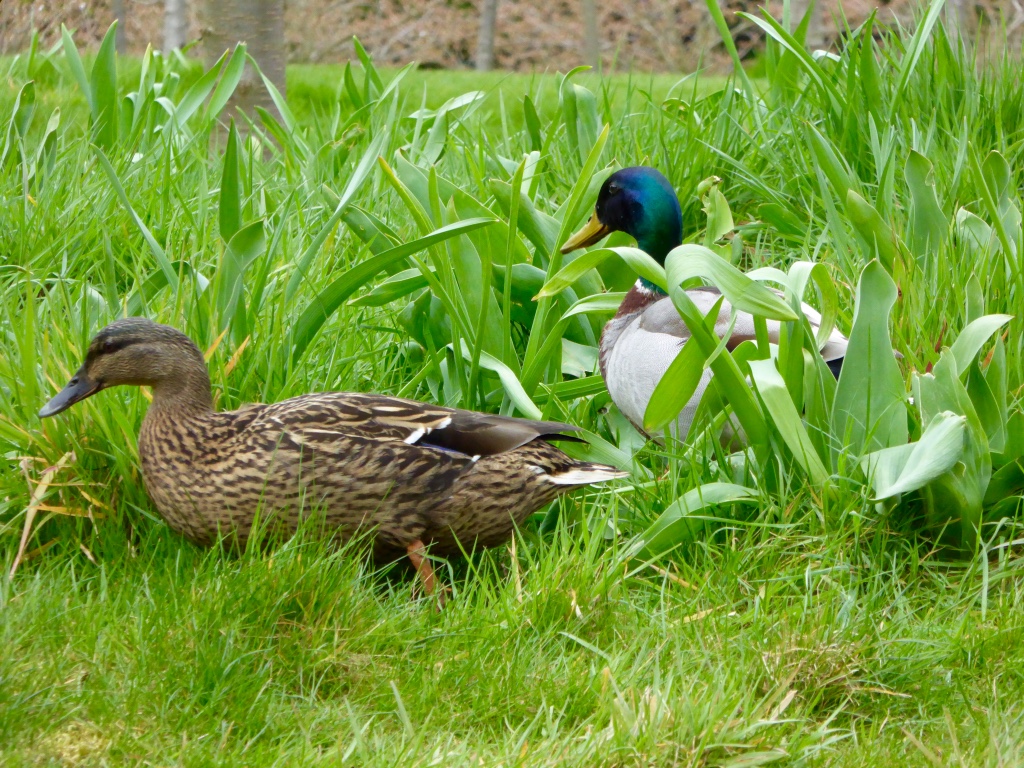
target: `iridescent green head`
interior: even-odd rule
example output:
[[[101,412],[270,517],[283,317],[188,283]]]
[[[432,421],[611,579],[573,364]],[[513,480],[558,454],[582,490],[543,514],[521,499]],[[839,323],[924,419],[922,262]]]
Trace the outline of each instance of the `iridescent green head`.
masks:
[[[635,238],[639,247],[662,264],[670,251],[682,243],[682,215],[680,205],[674,190],[666,177],[654,168],[638,166],[623,169],[611,175],[601,188],[593,215],[588,223],[565,243],[561,252],[566,253],[595,243],[611,232],[622,231]]]

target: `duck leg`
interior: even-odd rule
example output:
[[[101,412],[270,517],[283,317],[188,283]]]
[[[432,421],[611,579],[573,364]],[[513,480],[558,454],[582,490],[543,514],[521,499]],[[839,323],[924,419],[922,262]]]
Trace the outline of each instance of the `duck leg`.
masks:
[[[426,549],[421,540],[418,539],[407,546],[407,555],[412,563],[427,595],[434,595],[437,591],[437,601],[439,609],[443,607],[446,601],[446,595],[447,589],[443,586],[438,590],[438,581],[430,562],[426,555]]]

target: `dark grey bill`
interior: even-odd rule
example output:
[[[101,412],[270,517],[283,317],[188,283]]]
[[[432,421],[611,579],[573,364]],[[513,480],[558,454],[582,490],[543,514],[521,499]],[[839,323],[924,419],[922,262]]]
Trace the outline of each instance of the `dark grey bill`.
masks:
[[[91,380],[80,370],[57,395],[50,400],[38,413],[39,418],[46,418],[57,414],[65,410],[74,404],[88,397],[98,391],[100,387],[98,383]]]

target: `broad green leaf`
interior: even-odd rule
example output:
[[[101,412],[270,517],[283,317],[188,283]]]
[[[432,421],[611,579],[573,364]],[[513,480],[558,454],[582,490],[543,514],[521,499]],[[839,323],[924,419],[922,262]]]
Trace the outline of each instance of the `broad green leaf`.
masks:
[[[15,98],[12,117],[7,126],[4,144],[0,151],[0,168],[6,166],[9,161],[15,163],[19,162],[21,155],[20,143],[24,141],[24,131],[19,127],[23,123],[28,123],[34,110],[35,98],[35,84],[30,81],[22,86]]]
[[[190,118],[197,112],[213,89],[223,69],[227,55],[226,51],[186,92],[176,106],[174,116],[178,127],[184,127]]]
[[[1009,191],[1011,174],[1007,161],[996,151],[991,151],[983,165],[980,165],[976,154],[973,150],[968,153],[976,176],[982,201],[990,217],[1003,252],[1008,269],[1020,276],[1021,268],[1017,261],[1016,244],[1020,238],[1021,214],[1009,199]]]
[[[855,231],[868,247],[868,259],[878,257],[889,273],[893,275],[898,255],[894,233],[875,208],[851,188],[847,193],[846,202],[846,210]]]
[[[770,416],[783,440],[812,482],[819,487],[827,482],[829,474],[807,432],[781,375],[777,369],[773,359],[750,360],[751,378]]]
[[[562,338],[562,374],[566,376],[572,376],[576,378],[582,378],[592,375],[597,369],[597,362],[598,352],[597,347],[589,344],[582,344]]]
[[[1018,460],[1005,465],[993,474],[986,490],[984,501],[985,507],[991,507],[1010,497],[1024,495],[1024,460]]]
[[[33,115],[35,111],[35,82],[29,81],[23,85],[16,99],[11,125],[22,139],[26,139]]]
[[[560,323],[578,315],[592,313],[616,313],[626,293],[617,292],[591,295],[577,301],[562,315]]]
[[[661,287],[665,287],[665,273],[660,264],[645,252],[637,248],[627,247],[617,247],[613,248],[598,248],[587,252],[570,262],[546,282],[538,294],[537,298],[555,296],[570,286],[605,260],[613,256],[619,257],[642,277]]]
[[[561,269],[562,255],[559,249],[568,238],[573,227],[578,222],[583,210],[584,200],[588,192],[600,158],[609,136],[610,127],[605,125],[588,156],[580,175],[570,192],[563,207],[563,214],[558,235],[552,248],[548,253],[547,276],[549,280]],[[552,301],[550,295],[538,299],[533,327],[523,359],[524,376],[523,382],[528,393],[534,391],[540,379],[527,375],[526,371],[535,371],[534,376],[539,376],[547,360],[538,357],[538,352],[549,332],[548,324]]]
[[[118,21],[114,20],[104,37],[96,56],[91,73],[92,115],[92,124],[91,133],[93,142],[99,147],[108,149],[116,143],[118,135],[119,113],[119,101],[117,91],[117,74],[115,40]]]
[[[377,286],[369,293],[350,302],[351,306],[383,306],[391,302],[404,297],[427,286],[427,280],[418,268],[412,268],[397,273],[384,282]]]
[[[593,143],[588,141],[588,128],[583,127],[586,117],[581,118],[581,112],[585,115],[591,112],[596,112],[596,104],[590,91],[571,82],[572,78],[578,73],[588,70],[588,66],[578,66],[567,73],[561,80],[559,87],[559,104],[566,135],[571,151],[579,157],[580,162],[584,163]]]
[[[1008,462],[1024,457],[1024,411],[1016,411],[1008,417],[1006,431],[1006,443],[995,458],[1000,466]]]
[[[965,290],[965,301],[966,321],[969,323],[982,317],[985,313],[985,307],[986,303],[983,289],[980,281],[976,273],[973,273],[966,283]]]
[[[720,184],[716,182],[711,185],[706,195],[702,198],[703,210],[707,217],[707,226],[704,241],[704,246],[709,248],[735,229],[734,222],[728,202],[720,189]]]
[[[1005,417],[1000,411],[999,404],[993,391],[981,370],[979,363],[971,361],[966,379],[965,387],[976,412],[983,431],[988,439],[989,447],[994,451],[1000,451],[1005,444]]]
[[[946,538],[961,548],[969,550],[973,547],[981,521],[983,498],[991,476],[992,466],[989,445],[980,421],[967,391],[959,379],[956,360],[947,348],[930,374],[915,374],[914,381],[915,401],[920,411],[922,423],[929,423],[939,412],[949,411],[966,417],[967,438],[962,459],[953,469],[926,486],[922,491],[930,526],[937,531],[952,523],[954,527],[946,530]]]
[[[897,289],[892,279],[877,261],[873,260],[863,269],[858,286],[853,326],[833,405],[832,421],[834,434],[853,455],[905,444],[909,435],[904,381],[894,354],[888,328],[889,318],[897,297]]]
[[[62,23],[61,28],[62,42],[65,56],[72,74],[78,85],[90,109],[90,114],[94,113],[94,101],[92,89],[89,83],[89,79],[70,31]]]
[[[680,286],[690,276],[685,273],[685,251],[677,247],[669,256],[666,267],[668,284],[671,300],[705,356],[710,360],[710,366],[716,381],[716,389],[727,396],[736,416],[759,460],[766,463],[769,459],[771,447],[766,422],[751,390],[732,355],[728,354],[716,354],[722,341],[704,326],[702,315],[690,296]],[[732,269],[725,261],[711,253],[711,258]],[[767,290],[763,285],[759,285],[760,289]],[[786,312],[791,315],[791,311],[786,308]]]
[[[564,402],[582,398],[590,398],[602,393],[607,394],[605,382],[600,374],[594,374],[583,378],[564,380],[551,385],[542,385],[532,399],[539,405],[545,404],[552,396]]]
[[[559,220],[537,210],[533,202],[525,192],[521,192],[519,197],[518,222],[519,229],[534,246],[548,252],[553,249],[559,230]],[[491,180],[489,187],[503,212],[507,214],[511,211],[511,188],[509,184],[496,180]]]
[[[905,167],[905,176],[912,200],[909,238],[908,244],[920,267],[924,267],[927,262],[933,260],[933,256],[944,243],[949,229],[949,220],[943,212],[938,201],[932,176],[932,165],[927,158],[911,149]]]
[[[531,140],[531,149],[536,152],[542,151],[543,145],[540,120],[534,104],[529,95],[524,96],[524,121]]]
[[[994,397],[998,423],[1001,427],[1000,433],[989,435],[990,445],[993,451],[1001,453],[1006,449],[1010,436],[1008,432],[1010,419],[1008,400],[1008,375],[1006,353],[1006,347],[1001,337],[997,336],[990,360],[984,372],[984,377]]]
[[[246,57],[251,65],[259,74],[290,136],[298,138],[304,133],[282,94],[273,82],[263,73],[255,59],[246,53]]]
[[[707,366],[709,355],[704,352],[699,343],[691,337],[683,345],[655,387],[644,413],[644,428],[649,434],[660,430],[676,419],[693,396]],[[720,297],[704,318],[705,327],[713,333],[724,297]]]
[[[719,290],[736,310],[768,319],[784,321],[799,319],[796,313],[775,293],[758,281],[753,280],[709,249],[695,244],[685,244],[672,250],[666,258],[669,286],[674,289],[686,281],[698,277],[704,279]]]
[[[245,43],[239,43],[232,52],[229,60],[203,113],[203,122],[218,119],[222,111],[230,99],[242,78],[247,58]]]
[[[216,300],[220,322],[220,330],[226,328],[235,315],[235,311],[243,291],[243,281],[246,270],[266,249],[263,220],[259,220],[239,229],[232,237],[225,250],[217,278],[217,291]]]
[[[987,253],[995,240],[992,228],[982,219],[965,208],[960,208],[957,213],[956,218],[957,231],[960,242],[969,247],[979,257]]]
[[[820,308],[821,321],[816,333],[815,340],[819,349],[826,343],[834,330],[838,311],[838,292],[825,264],[812,262],[801,261],[793,263],[788,274],[772,267],[766,267],[750,271],[746,274],[751,280],[775,282],[785,287],[787,300],[794,313],[802,314],[807,288],[813,282],[818,288],[821,295]]]
[[[807,124],[807,131],[808,141],[818,165],[825,174],[835,191],[838,199],[845,202],[850,191],[859,189],[859,183],[853,172],[838,155],[829,141],[813,125]]]
[[[963,455],[966,432],[966,417],[946,411],[934,415],[918,442],[882,449],[862,456],[861,467],[872,484],[876,501],[891,498],[900,494],[918,490],[953,468]]]
[[[498,359],[482,350],[479,354],[479,366],[497,374],[507,395],[514,405],[525,417],[538,420],[543,418],[543,414],[526,392],[518,378],[512,370]],[[473,354],[464,341],[461,349],[464,360],[469,361],[473,360]]]
[[[529,263],[514,263],[512,267],[512,278],[510,287],[511,293],[511,299],[520,303],[527,304],[532,303],[536,295],[543,285],[546,274],[543,270]],[[505,288],[505,267],[498,265],[494,266],[495,277],[503,292]]]
[[[399,235],[377,216],[354,205],[350,205],[342,218],[354,234],[365,243],[373,255],[377,255],[393,247],[401,241]]]
[[[960,333],[951,346],[950,350],[956,362],[956,368],[963,376],[968,371],[974,359],[991,336],[1012,319],[1013,315],[994,314],[981,317],[969,323]]]
[[[682,347],[657,384],[653,392],[644,414],[644,428],[649,434],[660,430],[677,418],[683,409],[693,396],[704,372],[704,365],[707,359],[698,342],[691,337]]]
[[[757,217],[771,225],[782,234],[803,238],[807,231],[807,222],[800,219],[785,207],[776,203],[764,203],[757,207]]]
[[[225,243],[229,242],[242,225],[242,199],[241,180],[239,166],[239,139],[233,118],[230,122],[221,178],[219,209],[219,224],[221,238]]]
[[[674,547],[691,542],[704,526],[705,518],[697,515],[712,507],[723,504],[742,503],[757,504],[759,495],[756,490],[736,484],[713,482],[702,485],[687,492],[668,507],[641,536],[635,547],[650,556],[656,556]]]
[[[36,170],[37,178],[41,179],[53,170],[56,159],[56,151],[58,135],[57,130],[60,124],[61,114],[59,106],[53,112],[47,122],[39,147],[36,159]]]
[[[427,138],[417,159],[431,166],[438,162],[447,145],[450,122],[449,114],[445,111],[436,118],[428,131]]]
[[[616,312],[625,295],[624,293],[608,293],[589,296],[575,302],[561,317],[547,335],[530,364],[524,366],[523,381],[539,382],[542,370],[560,347],[561,340],[573,317],[584,314]],[[515,265],[525,267],[530,265]]]
[[[470,219],[442,227],[425,236],[398,246],[357,264],[327,286],[303,311],[294,327],[292,339],[292,361],[300,359],[319,330],[341,304],[387,266],[405,259],[414,254],[444,240],[493,223],[491,219]]]

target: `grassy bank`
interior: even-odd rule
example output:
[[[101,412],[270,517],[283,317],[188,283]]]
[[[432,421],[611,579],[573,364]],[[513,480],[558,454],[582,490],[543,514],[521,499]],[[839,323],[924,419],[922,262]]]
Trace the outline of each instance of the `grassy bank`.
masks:
[[[1024,86],[995,64],[980,67],[927,20],[915,34],[869,29],[853,34],[838,59],[815,58],[777,29],[763,82],[690,80],[672,92],[674,78],[611,78],[388,71],[319,67],[291,67],[287,102],[233,144],[216,119],[223,92],[196,67],[166,60],[85,62],[80,79],[62,52],[50,62],[6,61],[0,109],[0,452],[0,761],[5,764],[680,765],[1015,765],[1024,760],[1024,601],[1018,483],[1024,355],[1020,316],[980,333],[989,315],[1019,313],[1024,289],[1021,216]],[[149,400],[137,389],[109,390],[44,423],[34,414],[75,370],[94,331],[127,311],[178,326],[206,350],[219,408],[330,389],[381,392],[458,406],[570,421],[587,429],[589,456],[630,468],[631,480],[576,495],[531,518],[513,545],[439,565],[455,596],[442,614],[418,598],[404,563],[375,572],[355,546],[337,552],[303,535],[271,551],[234,555],[196,550],[162,524],[139,477],[136,436]],[[940,410],[961,429],[956,455],[909,491],[889,497],[858,461],[872,444],[815,421],[814,404],[787,379],[787,395],[805,417],[787,425],[745,375],[725,398],[731,407],[748,391],[762,444],[729,457],[713,439],[667,448],[646,440],[614,409],[592,364],[606,311],[571,314],[574,302],[629,287],[636,275],[611,259],[551,299],[533,300],[558,271],[557,236],[582,222],[608,169],[640,163],[661,167],[681,195],[687,242],[705,245],[737,271],[820,263],[815,301],[835,308],[838,327],[848,334],[878,301],[863,279],[871,267],[896,302],[874,319],[897,350],[904,435],[930,460],[925,403],[941,382],[950,394]],[[744,503],[692,507],[683,494],[724,484],[745,489]],[[351,267],[412,244],[370,277],[355,280]],[[818,464],[791,448],[794,430],[808,428]],[[708,424],[728,407],[709,405]]]

